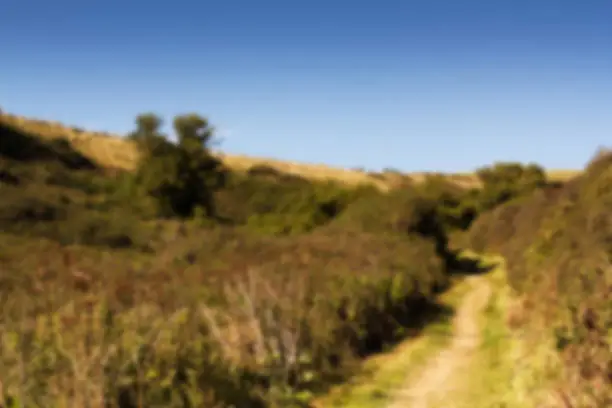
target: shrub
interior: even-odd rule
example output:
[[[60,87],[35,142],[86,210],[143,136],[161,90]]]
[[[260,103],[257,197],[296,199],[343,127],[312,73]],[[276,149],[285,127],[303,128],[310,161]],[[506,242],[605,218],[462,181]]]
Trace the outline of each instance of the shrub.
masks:
[[[3,275],[0,294],[2,349],[0,355],[7,395],[31,405],[38,401],[49,407],[62,398],[81,406],[83,401],[101,401],[126,407],[139,400],[143,406],[180,407],[187,397],[196,406],[286,406],[355,373],[360,356],[379,350],[410,329],[416,331],[438,312],[432,293],[448,284],[441,260],[436,255],[433,243],[417,238],[323,230],[295,237],[263,237],[237,229],[221,228],[178,237],[165,248],[170,252],[188,245],[199,257],[189,268],[174,265],[162,252],[140,267],[129,261],[134,256],[117,251],[106,255],[75,248],[69,253],[57,246],[43,245],[28,250],[37,254],[37,259],[0,258],[4,270],[18,269],[21,273]],[[6,284],[7,278],[24,281],[20,286]],[[33,319],[37,325],[23,324]]]
[[[228,178],[227,186],[215,195],[220,208],[220,215],[236,224],[246,225],[260,232],[287,235],[307,232],[326,224],[340,214],[355,197],[360,194],[360,190],[351,189],[332,183],[311,181],[295,177],[281,177],[276,175],[272,177],[268,174],[247,175],[233,174]]]
[[[480,168],[476,173],[482,184],[482,188],[479,196],[480,208],[480,212],[493,208],[518,196],[529,194],[533,190],[547,185],[546,173],[542,168],[534,164],[524,165],[517,163],[508,163],[502,162],[489,167]]]
[[[132,213],[118,209],[105,213],[87,208],[86,203],[79,195],[69,194],[38,184],[22,186],[6,186],[7,199],[0,201],[0,225],[5,232],[36,237],[43,237],[55,240],[66,245],[76,244],[102,246],[112,248],[122,248],[131,247],[146,248],[146,235],[138,218]]]
[[[410,187],[394,190],[388,193],[372,192],[363,195],[357,200],[350,204],[332,225],[346,230],[363,231],[378,234],[388,234],[404,236],[416,235],[433,241],[438,255],[448,262],[452,261],[455,255],[449,248],[449,235],[457,220],[454,216],[449,214],[448,209],[453,207],[449,205],[445,207],[444,201],[440,201],[439,191],[435,194],[426,187]]]
[[[206,119],[194,114],[178,116],[174,121],[174,127],[178,137],[178,144],[171,143],[158,131],[162,121],[151,113],[137,117],[137,130],[129,136],[139,144],[142,156],[137,172],[137,182],[144,192],[156,200],[160,215],[186,217],[193,216],[198,207],[208,216],[216,216],[216,211],[212,192],[224,184],[224,172],[220,162],[210,154],[207,144],[210,142],[213,132]]]
[[[419,187],[423,195],[437,204],[437,212],[444,227],[449,233],[455,230],[464,230],[468,228],[473,221],[480,210],[477,201],[477,196],[481,192],[478,190],[468,190],[451,181],[446,176],[433,175],[427,177]]]

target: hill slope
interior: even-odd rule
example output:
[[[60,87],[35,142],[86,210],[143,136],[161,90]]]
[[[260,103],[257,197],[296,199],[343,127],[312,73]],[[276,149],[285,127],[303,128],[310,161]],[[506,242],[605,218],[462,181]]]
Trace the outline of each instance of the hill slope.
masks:
[[[0,406],[86,406],[88,401],[124,408],[139,406],[261,407],[274,401],[288,408],[357,372],[362,359],[407,336],[415,336],[430,322],[439,319],[446,311],[436,298],[455,281],[444,237],[433,218],[433,200],[420,199],[414,186],[397,199],[374,188],[358,189],[283,175],[228,172],[226,186],[216,192],[220,217],[161,215],[148,205],[153,198],[139,189],[139,178],[129,172],[109,172],[110,162],[95,161],[95,157],[116,157],[89,140],[36,131],[37,124],[0,124],[0,339],[0,365],[2,369]],[[108,137],[98,139],[119,145],[124,141]]]
[[[10,125],[32,134],[36,134],[46,138],[59,138],[69,140],[74,148],[100,165],[105,167],[128,170],[133,169],[138,158],[138,154],[133,144],[119,136],[103,132],[89,131],[59,123],[32,119],[6,113],[1,113],[0,118],[0,123]],[[322,180],[328,179],[342,182],[351,185],[365,184],[374,185],[384,190],[408,181],[422,181],[428,173],[419,173],[403,174],[392,171],[388,171],[381,173],[369,173],[365,171],[336,168],[325,165],[298,163],[266,158],[259,158],[237,155],[218,154],[227,165],[234,170],[246,171],[254,167],[261,166],[270,167],[279,171],[311,179]],[[472,173],[446,175],[453,181],[465,187],[479,186],[479,181]],[[577,175],[579,171],[567,170],[549,171],[548,177],[554,181],[565,181]]]
[[[541,168],[513,164],[494,166],[478,174],[482,189],[466,189],[444,177],[423,177],[401,189],[389,189],[398,183],[421,178],[396,174],[393,180],[352,171],[329,172],[306,165],[283,172],[291,163],[227,157],[227,183],[213,193],[220,212],[215,216],[162,214],[149,204],[155,198],[141,189],[138,174],[130,171],[138,161],[134,144],[120,138],[68,128],[62,125],[5,115],[0,117],[0,331],[0,359],[5,405],[54,406],[63,401],[81,407],[85,401],[114,402],[121,408],[132,408],[140,398],[145,404],[184,408],[187,397],[191,406],[298,406],[333,385],[359,374],[364,357],[385,349],[401,339],[413,338],[446,320],[452,313],[443,296],[467,275],[482,271],[478,265],[460,258],[448,242],[472,225],[470,238],[486,238],[486,247],[511,243],[512,236],[527,245],[533,224],[528,216],[548,211],[546,206],[525,212],[524,221],[507,225],[516,206],[565,191],[573,201],[575,185],[586,177],[594,185],[582,191],[597,204],[609,178],[596,176],[609,163],[605,160],[570,184],[548,183]],[[576,236],[588,237],[594,225],[606,226],[605,205],[583,220],[583,205],[574,210]],[[517,254],[502,248],[509,261],[511,283],[523,282]],[[467,186],[475,186],[476,175],[465,178]],[[351,188],[362,183],[379,188]],[[199,187],[199,181],[186,185],[190,189]],[[327,177],[341,183],[322,183]],[[550,250],[547,234],[543,250]],[[596,242],[588,238],[584,248]]]

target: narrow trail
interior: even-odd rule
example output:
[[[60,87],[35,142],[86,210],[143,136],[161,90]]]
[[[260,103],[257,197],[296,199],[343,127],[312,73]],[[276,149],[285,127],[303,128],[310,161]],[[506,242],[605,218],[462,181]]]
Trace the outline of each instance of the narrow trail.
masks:
[[[417,378],[411,376],[393,397],[387,408],[428,408],[436,406],[451,406],[450,401],[444,403],[446,397],[451,395],[453,390],[462,385],[463,373],[472,359],[480,343],[480,328],[478,322],[479,315],[486,306],[491,293],[491,286],[484,277],[469,277],[469,282],[472,288],[465,297],[458,310],[453,322],[453,338],[450,345],[427,363]]]

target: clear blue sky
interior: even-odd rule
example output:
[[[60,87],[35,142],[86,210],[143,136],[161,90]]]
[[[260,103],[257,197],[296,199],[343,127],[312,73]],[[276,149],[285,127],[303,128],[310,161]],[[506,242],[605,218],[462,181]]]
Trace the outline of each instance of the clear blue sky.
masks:
[[[462,0],[276,1],[262,0],[184,1],[96,0],[2,0],[0,31],[0,106],[12,113],[57,120],[91,129],[124,133],[131,130],[136,113],[153,110],[167,119],[178,113],[194,111],[207,115],[225,139],[221,147],[228,152],[371,169],[391,167],[408,170],[465,171],[498,160],[535,161],[551,168],[581,168],[599,146],[612,142],[612,1],[608,0]]]

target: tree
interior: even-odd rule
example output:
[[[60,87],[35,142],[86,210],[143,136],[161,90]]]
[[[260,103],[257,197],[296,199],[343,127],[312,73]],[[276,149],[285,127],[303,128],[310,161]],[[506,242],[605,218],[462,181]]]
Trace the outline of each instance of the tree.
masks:
[[[212,138],[214,129],[209,126],[207,119],[195,114],[179,115],[173,120],[174,128],[177,135],[177,143],[172,143],[159,130],[163,121],[153,114],[145,114],[137,117],[137,129],[129,137],[138,143],[142,155],[137,173],[138,183],[149,196],[155,199],[159,213],[164,216],[176,216],[185,217],[192,216],[199,207],[206,215],[212,217],[216,215],[213,196],[213,191],[225,184],[225,174],[220,161],[212,156],[207,146]]]
[[[145,156],[153,155],[155,149],[163,146],[167,147],[167,139],[165,135],[160,132],[160,128],[163,123],[162,119],[153,113],[146,113],[137,116],[136,121],[136,130],[128,135],[128,138],[136,142],[142,154]]]

